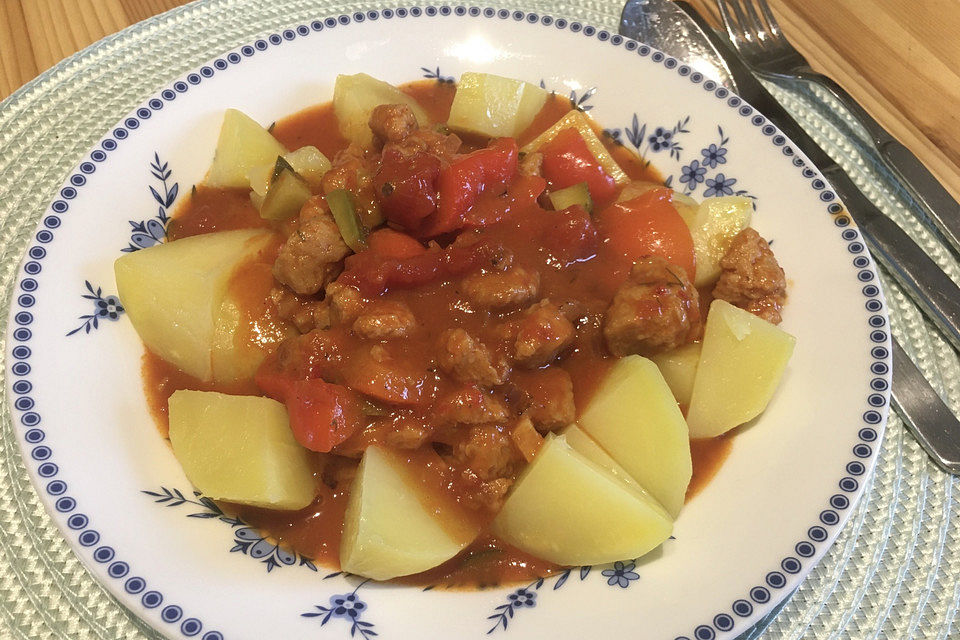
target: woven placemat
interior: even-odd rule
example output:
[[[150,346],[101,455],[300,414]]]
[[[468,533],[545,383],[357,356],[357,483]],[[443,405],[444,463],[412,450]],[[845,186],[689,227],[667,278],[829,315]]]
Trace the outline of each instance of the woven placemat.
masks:
[[[325,2],[308,0],[212,0],[188,5],[139,24],[98,43],[48,71],[0,104],[0,287],[5,293],[0,315],[5,324],[17,264],[35,225],[64,178],[104,131],[164,83],[221,52],[253,39],[256,35],[328,15],[384,7],[370,2]],[[751,638],[944,638],[960,635],[952,629],[960,595],[960,527],[955,525],[954,479],[935,468],[892,412],[873,479],[836,543],[780,612],[746,635]],[[0,455],[0,638],[160,638],[117,602],[88,574],[46,513],[26,475],[4,395]],[[855,177],[859,185],[959,282],[960,266],[912,213],[915,209],[867,150],[866,138],[840,107],[810,86],[786,85],[773,87],[779,98]],[[960,365],[956,354],[890,280],[884,277],[894,333],[954,410],[960,409]],[[560,1],[521,1],[508,6],[572,18],[616,31],[621,0]]]

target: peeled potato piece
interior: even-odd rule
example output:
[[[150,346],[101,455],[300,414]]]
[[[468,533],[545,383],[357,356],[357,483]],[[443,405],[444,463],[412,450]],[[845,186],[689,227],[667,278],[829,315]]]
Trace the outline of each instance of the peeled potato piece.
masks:
[[[404,468],[404,462],[380,447],[372,446],[366,449],[352,486],[344,521],[340,555],[341,566],[344,571],[380,580],[422,572],[449,560],[473,540],[477,532],[451,504],[438,505],[429,498]]]
[[[691,437],[702,438],[717,436],[756,417],[765,409],[778,385],[793,351],[796,339],[776,326],[723,300],[713,300],[708,313],[701,354],[693,387],[687,419]]]
[[[753,207],[750,199],[739,196],[725,196],[706,198],[691,216],[691,210],[678,208],[690,228],[693,241],[696,263],[695,286],[704,287],[715,283],[720,275],[720,260],[728,250],[733,239],[744,229],[750,225]]]
[[[570,447],[574,450],[601,467],[610,474],[634,489],[645,494],[652,500],[652,496],[620,465],[602,449],[598,443],[575,424],[563,430],[562,434]]]
[[[671,391],[655,364],[648,359],[638,356],[628,356],[619,360],[610,371],[579,419],[579,426],[590,436],[642,486],[654,496],[672,517],[676,517],[684,503],[686,489],[692,475],[692,466],[687,425]]]
[[[158,245],[123,255],[114,264],[119,296],[134,327],[148,349],[166,361],[200,380],[208,381],[215,378],[212,357],[215,343],[226,338],[215,334],[231,276],[240,265],[252,258],[269,244],[272,234],[262,230],[236,230],[198,235]]]
[[[272,271],[273,260],[255,260],[241,266],[228,286],[216,320],[211,358],[213,379],[219,382],[235,382],[251,379],[268,354],[295,331],[291,323],[279,317],[279,313],[269,294],[275,285]]]
[[[534,460],[518,479],[493,525],[494,532],[505,541],[529,553],[561,565],[599,564],[640,557],[660,545],[672,532],[672,520],[663,508],[645,492],[617,477],[606,468],[571,447],[563,436],[550,435]]]
[[[547,99],[548,94],[545,89],[522,81],[486,73],[466,72],[461,75],[451,107],[447,123],[451,128],[491,137],[515,137],[529,126]]]
[[[265,129],[250,117],[235,109],[226,109],[213,160],[205,181],[208,186],[219,188],[250,188],[249,171],[257,166],[274,163],[277,157],[286,153],[287,149]]]
[[[178,390],[169,399],[169,436],[174,453],[191,483],[207,497],[243,504],[285,510],[298,510],[310,504],[315,496],[315,486],[308,452],[293,439],[285,406],[272,399],[253,396],[234,396],[213,392]]]
[[[664,353],[654,355],[650,358],[657,366],[674,395],[679,405],[685,407],[689,406],[694,382],[701,351],[701,343],[689,343],[680,347]]]
[[[420,127],[424,127],[430,122],[426,113],[415,100],[392,85],[363,73],[353,75],[338,75],[334,89],[333,105],[339,124],[340,133],[349,141],[368,147],[372,145],[373,135],[368,123],[374,107],[385,104],[403,104],[409,107],[415,116]]]

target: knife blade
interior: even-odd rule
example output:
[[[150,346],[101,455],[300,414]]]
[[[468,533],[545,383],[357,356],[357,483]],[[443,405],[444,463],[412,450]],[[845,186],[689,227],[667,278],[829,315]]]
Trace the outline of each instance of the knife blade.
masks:
[[[956,475],[960,474],[960,423],[896,340],[892,342],[893,363],[892,376],[893,404],[909,429],[934,462],[947,472]]]
[[[625,4],[621,14],[619,33],[633,38],[655,47],[668,54],[682,60],[689,66],[730,90],[735,91],[730,72],[724,60],[711,42],[704,37],[696,23],[692,22],[678,5],[667,0],[631,0]]]

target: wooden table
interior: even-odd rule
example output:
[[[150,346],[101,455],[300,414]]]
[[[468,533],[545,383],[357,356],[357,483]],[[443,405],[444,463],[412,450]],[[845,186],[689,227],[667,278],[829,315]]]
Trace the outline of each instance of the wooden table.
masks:
[[[875,117],[917,154],[952,191],[960,198],[960,37],[960,1],[948,0],[770,0],[785,32],[816,67],[834,78],[852,93]],[[0,0],[0,98],[4,98],[30,79],[76,51],[131,24],[183,4],[188,0]],[[713,0],[692,0],[698,8],[715,17],[717,13]]]

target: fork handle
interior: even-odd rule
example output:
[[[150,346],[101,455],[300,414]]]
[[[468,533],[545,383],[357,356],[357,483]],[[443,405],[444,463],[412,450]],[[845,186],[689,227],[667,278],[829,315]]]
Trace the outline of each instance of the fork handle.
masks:
[[[879,154],[901,183],[905,185],[912,196],[925,210],[927,216],[954,250],[960,254],[960,205],[939,181],[912,152],[895,138],[860,105],[851,95],[832,79],[817,72],[800,70],[790,76],[817,84],[825,89],[853,115],[870,135]]]

